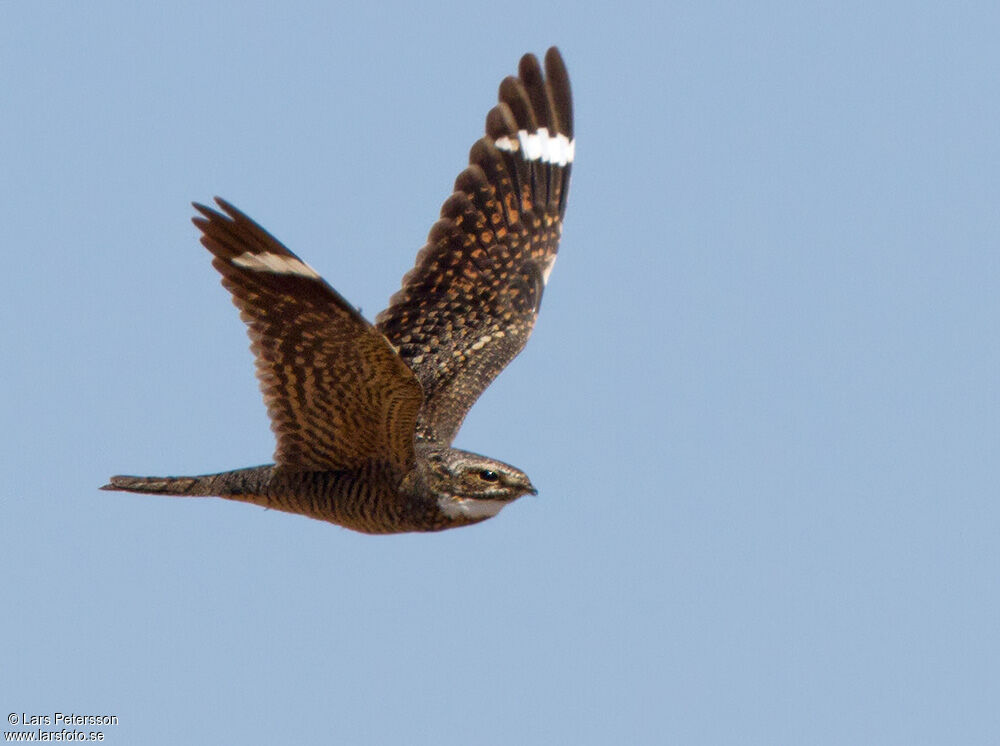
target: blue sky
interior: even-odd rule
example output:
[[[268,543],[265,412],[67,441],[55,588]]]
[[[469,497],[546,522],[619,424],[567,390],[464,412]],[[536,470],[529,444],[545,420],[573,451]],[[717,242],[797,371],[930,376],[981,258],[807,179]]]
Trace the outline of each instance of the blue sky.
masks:
[[[0,626],[3,712],[114,714],[107,743],[718,744],[994,744],[1000,732],[1000,353],[999,13],[991,3],[695,3],[378,5],[283,4],[8,3],[0,14],[0,228],[4,374],[0,562],[8,595]],[[373,538],[305,519],[220,500],[179,500],[97,491],[111,473],[200,473],[268,462],[273,446],[241,323],[197,239],[188,202],[223,195],[263,223],[371,318],[399,286],[481,128],[500,81],[524,54],[554,44],[563,50],[576,97],[577,160],[561,252],[531,344],[475,406],[455,444],[523,467],[541,491],[480,526],[441,534]]]

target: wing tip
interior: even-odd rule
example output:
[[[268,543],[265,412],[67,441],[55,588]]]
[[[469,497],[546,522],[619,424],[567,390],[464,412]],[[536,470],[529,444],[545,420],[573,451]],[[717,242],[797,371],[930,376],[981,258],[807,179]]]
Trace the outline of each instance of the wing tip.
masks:
[[[558,119],[559,131],[566,135],[571,141],[574,137],[573,121],[572,94],[568,72],[563,58],[557,46],[551,46],[545,54],[545,73],[546,83],[550,91]]]

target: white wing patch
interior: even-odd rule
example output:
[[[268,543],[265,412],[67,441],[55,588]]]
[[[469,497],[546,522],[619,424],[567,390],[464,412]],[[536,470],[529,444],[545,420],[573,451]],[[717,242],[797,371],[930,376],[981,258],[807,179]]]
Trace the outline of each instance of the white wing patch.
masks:
[[[530,133],[526,130],[519,130],[516,141],[507,136],[497,139],[494,144],[498,149],[510,152],[516,152],[520,150],[526,160],[535,160],[561,166],[565,166],[573,162],[575,151],[575,140],[571,140],[563,134],[550,135],[547,128],[543,127],[534,132]]]
[[[235,264],[242,267],[258,271],[271,272],[279,274],[290,274],[303,276],[315,279],[320,279],[319,274],[308,265],[294,257],[272,253],[260,253],[246,252],[230,260]]]

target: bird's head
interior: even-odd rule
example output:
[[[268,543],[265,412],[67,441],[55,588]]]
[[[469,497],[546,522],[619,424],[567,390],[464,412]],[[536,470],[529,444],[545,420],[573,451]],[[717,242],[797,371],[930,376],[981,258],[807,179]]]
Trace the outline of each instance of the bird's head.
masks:
[[[470,452],[448,448],[418,448],[416,476],[424,493],[437,503],[438,508],[449,518],[474,521],[493,517],[507,504],[526,494],[538,494],[525,473],[510,465]]]

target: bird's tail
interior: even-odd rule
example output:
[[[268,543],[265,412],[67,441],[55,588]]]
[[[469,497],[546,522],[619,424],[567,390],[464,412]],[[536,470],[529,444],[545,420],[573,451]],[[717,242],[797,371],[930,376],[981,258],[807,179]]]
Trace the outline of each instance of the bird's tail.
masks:
[[[216,487],[217,475],[211,475],[192,477],[145,477],[120,475],[111,477],[109,483],[101,487],[102,490],[185,496],[200,496],[217,495]]]
[[[243,496],[266,493],[274,470],[273,464],[218,473],[196,476],[164,477],[113,476],[108,484],[100,488],[104,490],[140,493],[185,496],[220,496],[224,497]]]

